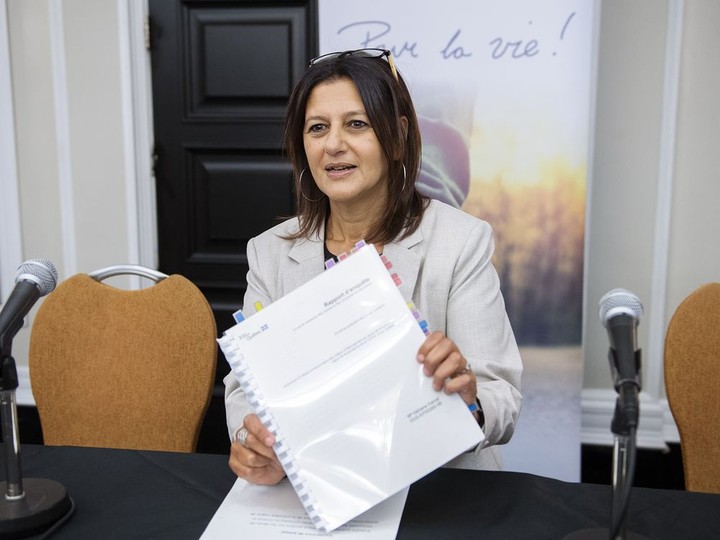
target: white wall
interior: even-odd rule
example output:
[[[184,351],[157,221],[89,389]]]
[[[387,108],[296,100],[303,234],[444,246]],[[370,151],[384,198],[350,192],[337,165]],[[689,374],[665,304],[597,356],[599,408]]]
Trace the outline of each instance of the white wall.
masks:
[[[720,149],[720,61],[717,54],[720,49],[720,3],[712,0],[687,0],[685,14],[685,27],[682,56],[680,96],[675,159],[675,179],[672,196],[673,204],[667,296],[669,309],[675,308],[700,283],[720,281]]]
[[[659,446],[677,436],[668,415],[662,379],[662,338],[668,319],[683,297],[704,282],[720,280],[720,245],[714,232],[720,230],[720,214],[714,207],[720,199],[720,106],[715,96],[720,95],[720,64],[715,56],[720,47],[720,4],[712,0],[603,0],[600,11],[595,131],[589,192],[584,337],[583,441],[610,443],[609,425],[614,399],[606,356],[608,339],[596,316],[599,296],[616,286],[630,289],[640,297],[647,309],[638,333],[645,364],[640,445]],[[62,279],[75,272],[123,262],[138,262],[152,266],[154,241],[148,131],[143,129],[148,91],[137,43],[142,40],[142,0],[0,0],[7,11],[20,211],[17,251],[22,258],[47,257],[57,263]],[[29,331],[25,329],[16,338],[13,352],[22,374],[26,372]],[[13,281],[6,268],[17,268],[2,258],[3,283]],[[0,235],[0,255],[14,252]],[[32,400],[21,384],[17,400]]]
[[[714,208],[720,200],[719,164],[720,124],[720,66],[716,53],[720,45],[720,4],[709,0],[641,1],[606,0],[602,2],[595,139],[590,198],[584,335],[583,442],[610,443],[609,425],[615,398],[606,357],[608,344],[606,333],[598,321],[597,308],[600,295],[615,287],[624,287],[638,294],[646,310],[639,329],[639,343],[643,351],[643,389],[638,444],[648,447],[662,447],[665,441],[678,441],[665,398],[662,368],[663,340],[667,323],[681,300],[704,282],[720,281],[720,244],[716,239],[720,224],[720,213]]]
[[[133,107],[133,67],[131,63],[131,40],[142,40],[142,21],[135,24],[135,34],[129,32],[129,23],[133,14],[143,7],[142,1],[106,0],[88,2],[84,0],[3,0],[0,4],[7,19],[13,109],[14,113],[17,183],[20,204],[19,223],[6,223],[6,229],[14,229],[21,248],[15,250],[15,268],[26,258],[49,258],[58,267],[60,281],[77,272],[86,272],[114,264],[129,263],[153,265],[153,257],[141,254],[141,243],[155,243],[153,227],[140,232],[138,213],[143,206],[137,191],[153,187],[139,184],[151,182],[149,166],[143,175],[136,172],[138,160],[134,134],[136,109],[148,114],[141,106]],[[28,318],[28,324],[13,341],[13,355],[22,378],[26,377],[30,325],[37,306]],[[21,383],[18,393],[19,403],[33,400],[26,385]],[[127,280],[127,286],[138,286],[140,282]],[[2,244],[2,254],[14,252]],[[149,163],[149,145],[145,141],[147,158],[144,162]],[[14,278],[5,273],[3,283]],[[3,270],[11,265],[3,258]],[[10,294],[6,286],[2,295]]]

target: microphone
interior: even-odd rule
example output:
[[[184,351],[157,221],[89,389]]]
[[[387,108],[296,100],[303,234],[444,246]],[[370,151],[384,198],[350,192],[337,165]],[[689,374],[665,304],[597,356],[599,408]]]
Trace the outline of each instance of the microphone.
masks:
[[[638,399],[638,393],[641,388],[641,362],[640,351],[637,346],[637,327],[643,314],[643,307],[638,297],[628,290],[618,288],[606,293],[599,301],[599,319],[608,332],[610,343],[610,350],[608,356],[615,389],[620,395],[620,404],[625,413],[627,423],[629,427],[636,427],[639,414]]]
[[[615,436],[613,452],[612,483],[612,503],[609,529],[601,528],[581,530],[566,536],[564,540],[610,539],[649,540],[643,536],[625,530],[629,498],[635,472],[636,454],[636,432],[639,416],[639,393],[641,386],[641,375],[640,350],[637,345],[637,327],[643,314],[643,307],[638,297],[628,290],[618,288],[610,291],[601,298],[599,304],[599,319],[608,332],[610,347],[608,355],[615,389],[618,393],[611,428]]]
[[[628,505],[635,470],[636,454],[636,444],[635,437],[639,414],[639,402],[638,397],[641,386],[640,351],[637,346],[637,327],[643,314],[643,307],[638,297],[628,290],[616,288],[603,295],[599,303],[599,319],[608,332],[610,347],[608,355],[615,388],[618,393],[611,429],[615,436],[613,454],[612,503],[609,528],[599,528],[578,530],[566,536],[563,540],[594,540],[609,539],[649,540],[643,536],[625,530]]]
[[[0,482],[0,536],[12,538],[24,537],[49,532],[60,525],[73,514],[74,504],[63,485],[53,480],[40,478],[22,478],[16,399],[15,393],[18,386],[17,370],[11,354],[12,339],[22,326],[24,318],[38,299],[54,290],[58,280],[57,270],[48,259],[31,259],[20,265],[15,278],[16,285],[0,313],[0,414],[7,480]]]
[[[7,340],[12,339],[22,326],[24,318],[38,299],[54,290],[58,279],[58,273],[52,262],[46,259],[31,259],[22,264],[16,272],[15,281],[16,285],[0,313],[0,343],[4,344]]]

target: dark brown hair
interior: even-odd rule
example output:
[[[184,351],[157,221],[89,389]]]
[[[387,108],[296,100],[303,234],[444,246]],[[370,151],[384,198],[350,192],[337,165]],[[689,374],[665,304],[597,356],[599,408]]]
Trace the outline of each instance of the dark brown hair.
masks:
[[[419,225],[428,200],[415,189],[421,161],[421,142],[417,117],[408,88],[400,75],[396,80],[386,59],[350,54],[322,61],[310,67],[295,87],[290,97],[287,110],[284,138],[285,150],[293,167],[295,193],[300,230],[290,238],[307,237],[317,232],[328,217],[329,201],[316,184],[309,169],[304,147],[303,136],[307,102],[312,91],[319,83],[344,78],[349,79],[356,85],[370,122],[388,163],[387,206],[377,222],[368,233],[366,241],[384,244],[413,233]],[[402,121],[403,117],[407,119],[407,133]]]

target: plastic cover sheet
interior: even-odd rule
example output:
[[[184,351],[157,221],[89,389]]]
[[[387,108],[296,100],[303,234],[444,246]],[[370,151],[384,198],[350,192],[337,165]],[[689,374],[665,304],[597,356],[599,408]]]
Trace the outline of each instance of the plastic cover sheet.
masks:
[[[240,384],[261,420],[277,437],[274,449],[315,527],[325,532],[335,529],[483,440],[481,429],[459,396],[434,391],[415,356],[426,336],[414,312],[401,295],[393,278],[373,246],[368,245],[306,284],[228,330],[219,342]]]

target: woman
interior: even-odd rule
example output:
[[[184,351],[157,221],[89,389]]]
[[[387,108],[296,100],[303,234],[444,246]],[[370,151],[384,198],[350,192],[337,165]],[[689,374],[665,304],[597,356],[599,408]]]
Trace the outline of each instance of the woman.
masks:
[[[323,272],[326,259],[349,251],[360,239],[372,244],[391,261],[402,282],[400,289],[406,299],[410,297],[433,331],[418,351],[417,359],[438,392],[457,393],[472,408],[486,435],[486,443],[453,461],[455,465],[492,469],[500,468],[499,453],[491,446],[510,440],[520,407],[521,360],[505,310],[496,272],[490,260],[494,249],[490,225],[438,201],[428,201],[414,188],[420,167],[421,145],[417,118],[408,89],[393,65],[390,52],[376,48],[328,54],[314,60],[290,97],[286,122],[285,145],[294,170],[298,216],[267,231],[248,242],[248,286],[244,301],[245,316],[251,315],[257,304],[267,305]],[[285,475],[273,451],[274,438],[253,413],[232,372],[225,378],[227,423],[232,443],[229,465],[238,476],[257,484],[275,484]]]

